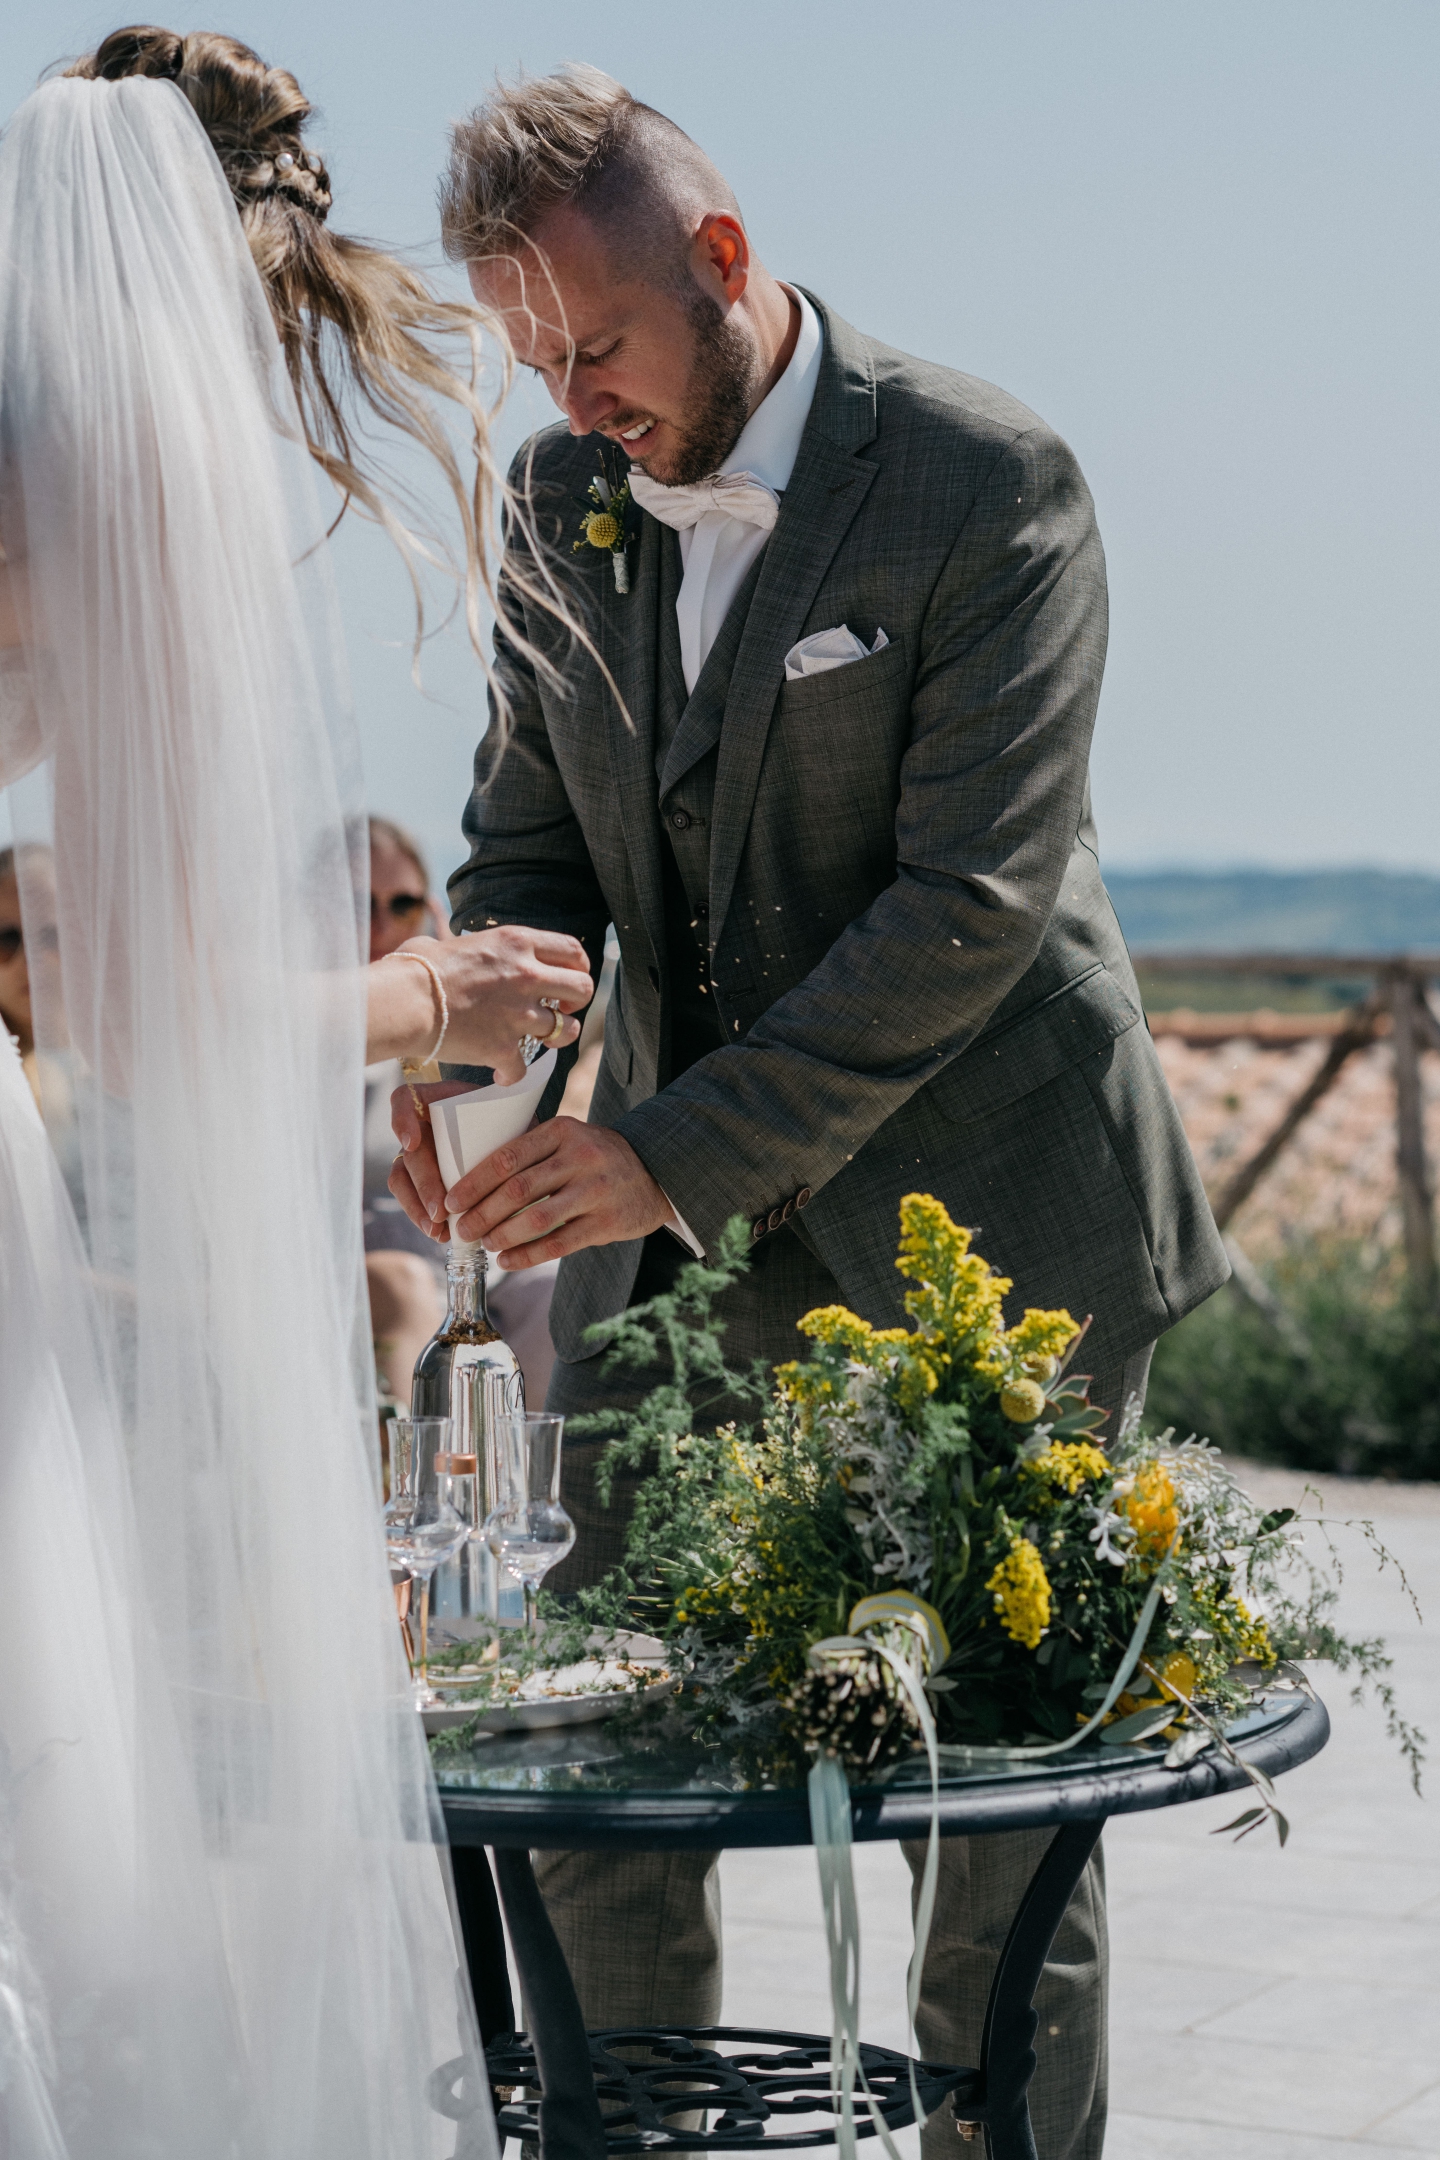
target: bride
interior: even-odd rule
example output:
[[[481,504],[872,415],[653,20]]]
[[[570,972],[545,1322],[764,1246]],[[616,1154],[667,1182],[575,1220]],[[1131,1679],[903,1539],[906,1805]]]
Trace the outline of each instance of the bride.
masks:
[[[44,971],[36,1040],[63,1054],[83,1169],[84,1243],[9,1035],[0,1029],[0,1522],[7,1610],[0,1638],[0,2152],[15,2160],[427,2160],[496,2150],[434,1797],[394,1622],[368,1448],[358,1200],[366,987],[359,942],[363,827],[324,540],[336,506],[314,467],[411,545],[351,428],[354,405],[407,430],[438,460],[464,531],[466,608],[476,631],[489,468],[482,408],[440,348],[474,324],[391,258],[328,232],[329,178],[301,136],[308,109],[294,81],[226,38],[125,30],[19,108],[0,149],[0,784],[12,783],[24,907],[52,909],[59,964]],[[425,1058],[449,1006],[449,1055],[504,1066],[524,1032],[571,1040],[590,982],[574,941],[506,931],[372,971],[369,1052]],[[475,427],[482,483],[470,491],[428,400],[450,397]],[[26,898],[27,862],[54,884]]]

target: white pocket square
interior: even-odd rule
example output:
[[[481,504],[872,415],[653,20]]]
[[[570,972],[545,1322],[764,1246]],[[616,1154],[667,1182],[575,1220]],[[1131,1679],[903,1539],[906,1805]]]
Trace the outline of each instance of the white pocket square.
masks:
[[[874,644],[868,650],[846,625],[809,635],[796,643],[785,656],[785,675],[787,680],[795,680],[847,665],[878,653],[891,642],[882,628],[878,628]]]

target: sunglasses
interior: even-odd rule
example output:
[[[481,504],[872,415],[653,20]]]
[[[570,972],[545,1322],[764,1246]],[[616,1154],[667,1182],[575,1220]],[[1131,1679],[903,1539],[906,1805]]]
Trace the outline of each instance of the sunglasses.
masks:
[[[424,912],[427,902],[425,894],[398,893],[391,895],[383,904],[372,891],[370,898],[370,915],[372,923],[378,920],[382,910],[397,922],[405,922]]]
[[[22,928],[14,925],[0,926],[0,963],[9,963],[16,959],[24,949],[25,940]],[[44,925],[36,934],[34,942],[41,952],[58,953],[58,930],[52,925]]]

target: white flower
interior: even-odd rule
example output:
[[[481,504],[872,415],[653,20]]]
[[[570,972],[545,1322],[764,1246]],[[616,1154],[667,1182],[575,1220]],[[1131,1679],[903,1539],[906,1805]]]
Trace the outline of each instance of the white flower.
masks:
[[[1089,1541],[1097,1544],[1097,1557],[1106,1560],[1119,1567],[1126,1566],[1131,1556],[1130,1545],[1133,1541],[1133,1527],[1125,1517],[1110,1511],[1097,1510],[1093,1511],[1095,1527],[1089,1532]],[[1112,1534],[1128,1535],[1125,1549],[1118,1549],[1112,1540]]]

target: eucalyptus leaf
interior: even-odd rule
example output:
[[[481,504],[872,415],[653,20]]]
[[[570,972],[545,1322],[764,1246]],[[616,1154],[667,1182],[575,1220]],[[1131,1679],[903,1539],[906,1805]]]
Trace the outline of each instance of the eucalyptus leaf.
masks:
[[[1171,1745],[1164,1759],[1165,1767],[1172,1768],[1184,1767],[1214,1745],[1214,1737],[1204,1726],[1184,1730]]]
[[[1102,1729],[1099,1737],[1102,1745],[1111,1746],[1142,1741],[1162,1729],[1173,1721],[1177,1713],[1177,1706],[1171,1702],[1137,1711]]]

